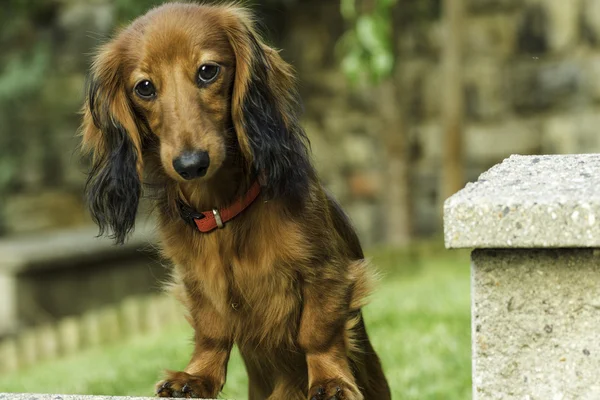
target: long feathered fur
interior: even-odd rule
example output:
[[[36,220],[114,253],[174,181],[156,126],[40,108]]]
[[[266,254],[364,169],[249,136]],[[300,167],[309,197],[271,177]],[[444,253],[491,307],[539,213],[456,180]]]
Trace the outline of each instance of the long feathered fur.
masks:
[[[87,99],[84,106],[82,130],[84,150],[92,153],[92,165],[86,190],[91,213],[102,234],[108,230],[117,243],[123,243],[134,225],[143,182],[155,201],[162,251],[174,264],[172,288],[188,310],[188,319],[195,331],[193,355],[183,372],[170,372],[157,386],[158,396],[216,398],[225,383],[227,364],[232,344],[237,343],[248,370],[250,399],[390,399],[389,389],[378,358],[369,341],[361,311],[371,287],[372,270],[364,259],[359,239],[343,210],[321,185],[311,163],[308,140],[299,123],[301,109],[292,68],[256,33],[250,12],[238,6],[167,3],[138,18],[99,50],[91,69]],[[263,188],[259,198],[223,228],[203,235],[178,216],[180,202],[199,211],[225,207],[245,193],[256,178]],[[205,151],[211,158],[205,177],[189,180],[180,177],[172,163],[183,151]],[[201,64],[216,63],[220,68],[213,82],[199,84],[196,77]],[[144,98],[136,95],[136,85],[144,79],[152,82],[156,95]]]

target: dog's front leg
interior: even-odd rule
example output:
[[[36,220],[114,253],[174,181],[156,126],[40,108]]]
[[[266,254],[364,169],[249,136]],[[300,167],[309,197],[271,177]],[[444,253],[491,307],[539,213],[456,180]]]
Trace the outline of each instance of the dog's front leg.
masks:
[[[176,372],[168,371],[166,379],[158,383],[156,392],[159,397],[215,398],[217,398],[225,383],[229,357],[233,342],[231,336],[229,326],[226,321],[214,308],[210,303],[196,296],[191,303],[193,305],[190,310],[190,320],[195,331],[195,348],[191,359],[184,371]]]
[[[341,280],[333,279],[320,279],[315,282],[305,283],[303,290],[303,308],[299,334],[299,344],[306,354],[309,386],[308,400],[363,400],[363,397],[356,385],[347,357],[345,324],[348,317],[348,285]]]

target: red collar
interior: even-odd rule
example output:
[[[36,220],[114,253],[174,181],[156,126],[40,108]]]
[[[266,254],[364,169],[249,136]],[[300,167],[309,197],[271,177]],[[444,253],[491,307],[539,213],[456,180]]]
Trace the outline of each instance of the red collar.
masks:
[[[196,212],[181,201],[179,202],[181,217],[187,222],[196,226],[199,231],[205,233],[209,232],[217,228],[223,228],[225,223],[234,218],[252,204],[259,194],[261,190],[260,185],[257,180],[244,195],[227,207],[201,212]]]

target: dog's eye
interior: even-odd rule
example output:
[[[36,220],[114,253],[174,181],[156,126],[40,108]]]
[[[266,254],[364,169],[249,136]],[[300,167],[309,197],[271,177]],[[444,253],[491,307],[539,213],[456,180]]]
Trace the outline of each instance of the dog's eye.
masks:
[[[135,86],[135,91],[137,95],[143,99],[147,99],[145,100],[151,99],[156,96],[156,90],[154,86],[151,81],[147,80],[144,80],[140,82]]]
[[[215,64],[204,64],[200,66],[198,73],[198,79],[200,84],[205,84],[213,82],[217,77],[220,70],[219,66]]]

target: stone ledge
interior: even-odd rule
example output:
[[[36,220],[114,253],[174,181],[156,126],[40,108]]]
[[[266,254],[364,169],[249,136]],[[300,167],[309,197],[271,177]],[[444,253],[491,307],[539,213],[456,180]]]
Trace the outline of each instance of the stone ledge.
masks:
[[[122,257],[127,254],[133,254],[145,248],[151,249],[156,240],[154,225],[151,221],[145,222],[137,222],[135,231],[124,245],[116,246],[112,240],[104,237],[98,238],[98,228],[94,226],[15,237],[0,240],[0,273],[10,273],[52,267],[69,267],[89,261],[97,262]]]
[[[600,154],[579,155],[527,156],[514,155],[481,175],[477,182],[468,184],[464,189],[446,200],[444,207],[444,225],[446,248],[557,248],[600,247]]]
[[[81,395],[67,395],[45,394],[12,393],[0,393],[0,400],[156,400],[156,397],[136,397],[122,396],[124,397],[116,396],[103,396]]]

